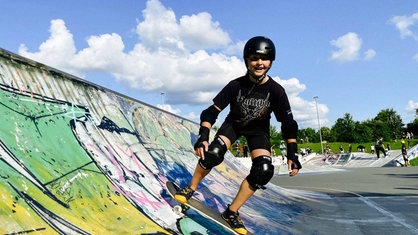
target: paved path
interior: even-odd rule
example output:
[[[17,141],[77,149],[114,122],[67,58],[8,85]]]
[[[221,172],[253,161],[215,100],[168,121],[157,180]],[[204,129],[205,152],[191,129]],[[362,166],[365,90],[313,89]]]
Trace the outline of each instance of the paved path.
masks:
[[[316,192],[319,196],[301,198],[297,199],[304,212],[292,219],[292,233],[297,234],[374,234],[378,235],[387,234],[418,234],[418,167],[363,167],[361,168],[345,168],[341,171],[326,171],[319,173],[303,173],[291,178],[285,175],[279,175],[274,177],[271,182],[275,184],[290,190],[300,190]]]

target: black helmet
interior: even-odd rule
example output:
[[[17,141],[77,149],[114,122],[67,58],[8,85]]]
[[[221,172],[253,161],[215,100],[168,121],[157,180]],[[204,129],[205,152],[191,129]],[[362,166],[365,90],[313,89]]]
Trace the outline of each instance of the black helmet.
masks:
[[[268,38],[261,36],[257,36],[248,40],[244,48],[243,54],[244,62],[250,55],[255,54],[259,54],[268,56],[271,61],[275,61],[275,47],[273,42]]]

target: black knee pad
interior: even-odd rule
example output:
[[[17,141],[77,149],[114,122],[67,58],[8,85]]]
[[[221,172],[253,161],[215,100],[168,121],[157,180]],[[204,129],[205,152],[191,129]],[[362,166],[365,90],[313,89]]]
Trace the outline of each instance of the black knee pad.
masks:
[[[259,189],[265,189],[265,185],[270,181],[273,176],[274,172],[274,166],[272,165],[272,161],[271,157],[267,156],[260,156],[253,159],[252,166],[250,172],[251,173],[247,176],[247,180],[251,187],[256,190]]]
[[[204,169],[211,169],[216,166],[223,162],[224,158],[224,154],[226,153],[227,149],[226,145],[223,140],[219,137],[215,137],[215,138],[208,147],[208,151],[204,153],[206,155],[205,156],[204,160],[200,159],[199,160],[199,165]]]

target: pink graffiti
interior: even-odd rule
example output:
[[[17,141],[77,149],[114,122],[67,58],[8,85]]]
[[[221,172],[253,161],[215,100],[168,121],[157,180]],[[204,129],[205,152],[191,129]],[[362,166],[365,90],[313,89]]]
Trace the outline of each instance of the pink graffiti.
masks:
[[[91,144],[90,143],[89,147],[93,148],[97,151],[103,156],[107,157],[116,168],[116,172],[111,172],[118,175],[119,181],[121,183],[126,183],[128,178],[124,178],[127,176],[135,181],[139,180],[135,174],[124,165],[119,162],[116,158],[114,152],[110,146],[105,146],[106,150],[107,150],[107,154],[101,150],[98,146]],[[119,187],[119,185],[112,183],[112,185],[116,191],[128,198],[135,201],[142,205],[148,205],[152,207],[152,208],[156,210],[162,207],[165,203],[158,201],[151,201],[143,191],[139,192],[128,192]],[[131,148],[128,148],[125,152],[119,145],[117,148],[133,161],[136,166],[137,166],[139,171],[144,172],[150,172],[138,161],[137,157]],[[156,197],[161,199],[161,195],[157,194]]]
[[[160,208],[161,202],[157,201],[152,201],[148,199],[144,192],[138,192],[140,193],[135,193],[133,194],[137,196],[136,197],[135,199],[142,204],[147,204],[151,206],[152,206],[153,209],[158,210]]]
[[[121,167],[120,165],[116,159],[114,154],[113,153],[112,148],[111,148],[108,146],[104,147],[108,150],[109,154],[109,158],[111,162],[112,162],[115,167],[116,165],[116,169],[119,176],[119,182],[123,183],[125,182],[125,178],[124,178],[122,169],[119,168]]]
[[[139,168],[137,169],[144,172],[148,170],[138,161],[137,156],[132,150],[131,148],[128,148],[128,151],[124,151],[120,146],[118,146],[119,150],[123,152],[126,156],[131,158],[134,161],[135,165]]]

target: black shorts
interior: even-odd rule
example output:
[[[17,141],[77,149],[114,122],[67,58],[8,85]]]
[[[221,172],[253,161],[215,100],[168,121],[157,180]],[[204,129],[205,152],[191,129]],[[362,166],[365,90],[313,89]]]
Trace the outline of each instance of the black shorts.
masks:
[[[224,122],[219,129],[216,134],[218,136],[222,135],[226,137],[230,140],[231,144],[235,142],[239,137],[243,136],[246,138],[247,142],[250,152],[253,150],[258,149],[264,149],[270,152],[271,150],[270,137],[270,133],[267,132],[259,131],[256,133],[252,133],[247,130],[245,130],[245,128],[234,126],[232,123],[228,122]]]

